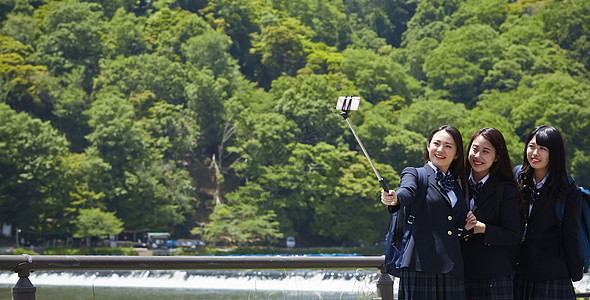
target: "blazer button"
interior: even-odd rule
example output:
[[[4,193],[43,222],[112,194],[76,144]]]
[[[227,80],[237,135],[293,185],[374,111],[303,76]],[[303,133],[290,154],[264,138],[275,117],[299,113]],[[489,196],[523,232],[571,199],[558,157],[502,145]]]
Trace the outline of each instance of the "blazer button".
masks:
[[[449,222],[450,220],[451,222],[453,218],[450,214],[448,217]]]
[[[450,237],[452,235],[452,231],[450,230],[447,232]]]

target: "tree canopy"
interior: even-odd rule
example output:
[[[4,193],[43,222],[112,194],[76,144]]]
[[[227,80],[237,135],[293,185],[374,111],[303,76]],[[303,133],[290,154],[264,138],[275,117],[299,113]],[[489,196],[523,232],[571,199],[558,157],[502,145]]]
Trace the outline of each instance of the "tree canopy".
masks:
[[[408,1],[272,0],[150,1],[100,0],[37,1],[23,0],[0,2],[0,221],[25,229],[22,235],[34,240],[112,235],[120,230],[169,231],[175,237],[197,236],[220,245],[276,245],[284,236],[297,236],[300,245],[339,244],[350,240],[371,244],[383,240],[389,216],[377,197],[380,186],[343,118],[333,108],[339,95],[362,96],[360,110],[350,113],[350,120],[390,188],[398,187],[400,171],[407,166],[419,166],[429,132],[440,125],[452,124],[461,130],[466,145],[474,132],[483,127],[497,127],[505,137],[513,165],[522,163],[525,137],[533,127],[544,124],[556,127],[564,135],[568,171],[580,186],[590,186],[590,1],[522,0],[436,0]]]

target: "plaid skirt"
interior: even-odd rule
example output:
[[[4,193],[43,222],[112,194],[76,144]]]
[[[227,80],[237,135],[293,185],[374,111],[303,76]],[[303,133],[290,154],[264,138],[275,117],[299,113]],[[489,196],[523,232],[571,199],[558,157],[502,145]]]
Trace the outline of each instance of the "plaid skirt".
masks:
[[[537,300],[572,299],[572,300],[576,299],[574,288],[572,282],[569,278],[545,281],[536,281],[528,280],[520,276],[516,275],[514,283],[514,291],[515,299],[520,300],[526,300],[531,299]]]
[[[510,300],[514,299],[513,282],[513,276],[511,275],[504,276],[495,278],[478,280],[465,278],[465,284],[467,299],[472,300]]]
[[[466,298],[464,280],[453,276],[450,274],[432,273],[426,272],[412,271],[407,268],[403,268],[400,275],[398,295],[398,300],[465,300]]]

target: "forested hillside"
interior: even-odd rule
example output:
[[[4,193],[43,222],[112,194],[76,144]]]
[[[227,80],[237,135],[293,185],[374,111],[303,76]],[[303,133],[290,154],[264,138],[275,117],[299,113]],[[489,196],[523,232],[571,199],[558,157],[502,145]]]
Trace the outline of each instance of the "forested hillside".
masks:
[[[24,229],[22,235],[34,240],[93,235],[83,225],[89,218],[115,224],[111,230],[168,231],[178,238],[200,235],[211,245],[270,245],[287,236],[295,236],[305,243],[355,241],[370,243],[383,240],[389,215],[379,200],[379,184],[344,120],[333,108],[339,95],[362,96],[360,109],[349,116],[378,169],[391,187],[399,185],[399,172],[406,166],[418,166],[428,133],[440,124],[452,124],[462,131],[464,142],[480,127],[495,127],[503,131],[514,164],[522,162],[525,136],[535,125],[546,124],[557,127],[565,137],[569,173],[582,185],[590,187],[590,0],[539,1],[461,0],[100,0],[91,1],[1,0],[0,11],[0,222]]]

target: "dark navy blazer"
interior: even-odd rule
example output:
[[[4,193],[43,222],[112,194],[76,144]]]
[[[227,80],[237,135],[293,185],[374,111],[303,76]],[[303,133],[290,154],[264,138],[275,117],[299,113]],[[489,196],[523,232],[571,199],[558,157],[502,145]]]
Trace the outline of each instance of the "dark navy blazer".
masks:
[[[428,184],[425,201],[417,214],[412,230],[412,235],[407,244],[402,260],[401,267],[407,267],[413,271],[440,273],[450,273],[456,277],[463,278],[464,268],[457,228],[464,228],[467,208],[460,185],[455,181],[454,193],[457,197],[457,203],[453,207],[448,196],[438,185],[435,172],[431,166],[425,164],[428,176]],[[405,168],[401,174],[401,184],[396,193],[400,205],[407,207],[414,201],[418,184],[417,172],[415,168]]]
[[[489,279],[513,274],[513,248],[521,242],[523,222],[520,212],[518,188],[513,184],[494,182],[491,177],[485,183],[475,202],[473,212],[477,220],[486,224],[485,234],[470,234],[467,240],[462,242],[463,255],[465,266],[465,276],[470,279]],[[502,185],[502,195],[498,195],[500,185]]]
[[[540,199],[536,201],[528,218],[525,241],[521,245],[519,260],[518,272],[527,279],[535,281],[543,281],[570,278],[575,281],[580,280],[583,274],[582,261],[578,237],[579,226],[578,222],[581,211],[581,205],[582,197],[581,192],[573,182],[568,185],[564,214],[560,228],[558,224],[555,208],[555,199],[551,199],[545,184],[541,189]],[[531,195],[524,193],[525,199],[530,199]],[[523,208],[528,210],[528,204]]]

